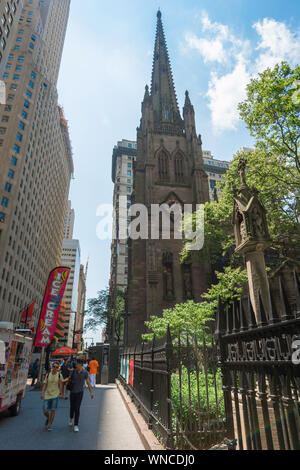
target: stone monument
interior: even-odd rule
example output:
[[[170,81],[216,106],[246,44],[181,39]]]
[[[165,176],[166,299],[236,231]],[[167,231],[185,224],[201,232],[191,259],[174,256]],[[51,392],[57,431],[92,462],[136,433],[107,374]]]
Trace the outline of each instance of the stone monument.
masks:
[[[265,209],[258,198],[258,192],[256,188],[251,188],[247,185],[246,176],[246,169],[247,163],[246,159],[241,158],[239,164],[238,171],[241,181],[241,185],[238,191],[233,187],[234,201],[234,215],[233,220],[236,243],[236,253],[245,255],[248,274],[249,290],[252,305],[256,318],[257,324],[262,326],[263,322],[261,315],[261,301],[267,317],[270,317],[272,309],[268,278],[267,275],[264,254],[264,250],[271,245],[266,218],[266,213]]]

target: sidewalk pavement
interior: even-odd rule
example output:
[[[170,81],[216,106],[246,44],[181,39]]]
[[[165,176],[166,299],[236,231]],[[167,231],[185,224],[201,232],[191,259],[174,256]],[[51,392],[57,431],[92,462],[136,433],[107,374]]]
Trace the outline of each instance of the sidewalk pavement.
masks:
[[[0,416],[0,450],[145,450],[143,445],[120,395],[115,385],[99,386],[94,390],[95,398],[91,400],[89,392],[85,390],[79,426],[80,430],[78,434],[73,432],[73,429],[68,426],[69,418],[69,401],[60,400],[59,408],[56,414],[52,432],[45,431],[45,420],[42,410],[42,402],[40,398],[40,392],[32,391],[27,386],[27,392],[19,416],[12,419],[7,411]]]

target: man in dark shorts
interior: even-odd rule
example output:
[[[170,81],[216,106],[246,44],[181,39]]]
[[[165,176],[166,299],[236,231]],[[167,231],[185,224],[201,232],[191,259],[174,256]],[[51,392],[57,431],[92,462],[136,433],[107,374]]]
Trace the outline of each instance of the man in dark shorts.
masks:
[[[69,425],[73,427],[73,420],[74,422],[74,432],[79,432],[78,423],[79,425],[80,407],[82,402],[84,391],[84,385],[86,380],[90,393],[92,400],[94,396],[89,378],[89,375],[87,371],[83,369],[83,361],[77,359],[76,367],[75,371],[71,375],[69,380],[70,392],[70,418]]]

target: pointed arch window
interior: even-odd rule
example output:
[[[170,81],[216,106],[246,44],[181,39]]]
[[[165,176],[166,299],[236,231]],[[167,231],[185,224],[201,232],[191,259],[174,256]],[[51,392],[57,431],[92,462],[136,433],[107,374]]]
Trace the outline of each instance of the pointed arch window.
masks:
[[[169,179],[169,160],[168,156],[166,152],[162,151],[163,152],[160,152],[158,159],[159,179],[161,181],[168,181]]]
[[[175,181],[178,183],[184,183],[185,181],[185,170],[184,159],[182,155],[181,154],[177,154],[175,157],[174,161],[174,165]]]

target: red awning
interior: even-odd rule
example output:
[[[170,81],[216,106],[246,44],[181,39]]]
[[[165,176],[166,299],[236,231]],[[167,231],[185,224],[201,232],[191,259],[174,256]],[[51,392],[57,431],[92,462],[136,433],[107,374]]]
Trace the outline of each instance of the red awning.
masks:
[[[52,353],[52,356],[64,356],[73,355],[77,354],[77,350],[74,350],[70,348],[66,347],[65,347],[57,350]]]

